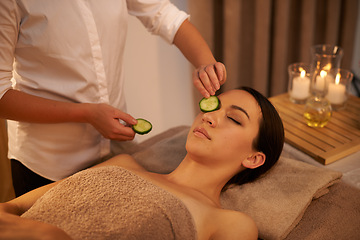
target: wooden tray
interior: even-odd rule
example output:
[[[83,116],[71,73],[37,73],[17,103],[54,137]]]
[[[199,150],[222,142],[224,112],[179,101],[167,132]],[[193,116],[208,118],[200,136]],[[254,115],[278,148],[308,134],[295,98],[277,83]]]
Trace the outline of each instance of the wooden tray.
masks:
[[[270,100],[277,109],[283,121],[285,132],[285,141],[294,147],[306,153],[319,162],[325,165],[331,163],[360,150],[360,99],[354,96],[350,96],[344,109],[337,111],[333,111],[332,117],[326,126],[322,128],[314,128],[307,126],[303,117],[304,105],[295,104],[290,101],[287,93],[270,98]]]

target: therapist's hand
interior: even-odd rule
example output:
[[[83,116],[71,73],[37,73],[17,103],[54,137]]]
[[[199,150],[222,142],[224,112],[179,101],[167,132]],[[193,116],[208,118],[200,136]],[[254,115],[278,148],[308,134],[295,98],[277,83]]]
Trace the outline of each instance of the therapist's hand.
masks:
[[[88,116],[87,121],[93,126],[106,138],[113,140],[122,141],[126,141],[133,140],[135,136],[135,133],[131,127],[133,125],[137,123],[137,120],[130,115],[119,110],[107,104],[87,104],[88,110]],[[126,126],[119,122],[120,119],[126,123]]]
[[[52,225],[33,220],[20,217],[12,214],[6,213],[0,213],[0,240],[6,239],[7,240],[25,240],[29,239],[48,240],[71,240],[71,238],[62,230]]]
[[[225,65],[220,62],[216,62],[215,64],[205,65],[203,65],[193,71],[193,83],[194,85],[201,94],[202,96],[207,98],[211,96],[211,95],[215,95],[215,92],[220,89],[220,86],[225,83],[227,75],[226,74],[226,70]]]

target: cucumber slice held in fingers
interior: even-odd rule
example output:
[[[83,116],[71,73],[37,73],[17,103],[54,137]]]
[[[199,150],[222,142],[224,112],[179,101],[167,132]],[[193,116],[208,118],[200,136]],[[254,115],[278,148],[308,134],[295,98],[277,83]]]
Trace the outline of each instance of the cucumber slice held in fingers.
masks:
[[[134,131],[136,133],[141,135],[149,133],[152,129],[152,124],[148,121],[144,119],[140,118],[138,118],[137,121],[138,121],[137,124],[133,125],[132,128]]]
[[[203,112],[209,112],[214,111],[218,109],[219,109],[220,103],[220,102],[217,96],[211,96],[208,98],[204,98],[199,102],[200,110]]]

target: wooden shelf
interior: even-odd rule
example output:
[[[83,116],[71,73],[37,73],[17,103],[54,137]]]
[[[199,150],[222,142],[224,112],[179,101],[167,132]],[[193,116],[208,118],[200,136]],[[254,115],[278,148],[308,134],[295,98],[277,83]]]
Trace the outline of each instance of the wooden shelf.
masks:
[[[285,141],[289,144],[309,155],[319,162],[325,165],[331,163],[360,150],[360,99],[351,95],[346,104],[345,108],[338,111],[333,111],[331,119],[325,127],[321,128],[314,128],[307,126],[303,117],[304,105],[295,104],[290,101],[287,93],[270,98],[270,100],[279,112],[281,118],[282,118],[285,130]]]

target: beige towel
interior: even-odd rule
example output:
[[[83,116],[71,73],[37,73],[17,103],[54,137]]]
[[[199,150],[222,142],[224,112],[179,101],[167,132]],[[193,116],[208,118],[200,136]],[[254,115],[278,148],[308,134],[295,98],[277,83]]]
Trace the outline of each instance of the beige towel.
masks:
[[[276,165],[263,177],[254,182],[235,187],[226,191],[222,196],[222,203],[225,208],[236,210],[246,213],[254,219],[259,229],[259,237],[265,239],[284,239],[300,220],[306,209],[314,198],[318,198],[328,192],[328,187],[341,179],[341,173],[322,169],[299,161],[282,157]]]
[[[50,190],[33,205],[28,211],[24,213],[23,217],[34,219],[55,225],[67,232],[74,239],[107,239],[111,240],[116,239],[136,240],[151,239],[162,239],[166,240],[173,239],[181,240],[186,239],[196,239],[196,232],[192,216],[184,204],[172,194],[127,170],[113,166],[85,170],[72,176]]]
[[[258,226],[260,237],[267,239],[283,239],[292,230],[302,217],[306,209],[313,199],[322,196],[328,192],[328,187],[338,181],[341,177],[341,173],[320,168],[295,160],[282,157],[276,166],[262,178],[253,183],[247,184],[243,186],[238,186],[225,192],[222,197],[222,204],[227,208],[247,213],[254,219]],[[139,163],[150,171],[165,173],[172,171],[181,161],[186,154],[185,145],[187,135],[189,127],[182,126],[165,132],[156,137],[156,141],[148,141],[142,144],[148,148],[138,152],[133,155]]]
[[[313,201],[312,202],[306,211],[300,222],[286,238],[288,240],[320,240],[324,239],[329,240],[358,240],[360,236],[360,193],[359,189],[347,184],[343,182],[340,182],[331,187],[329,193],[322,197]]]

